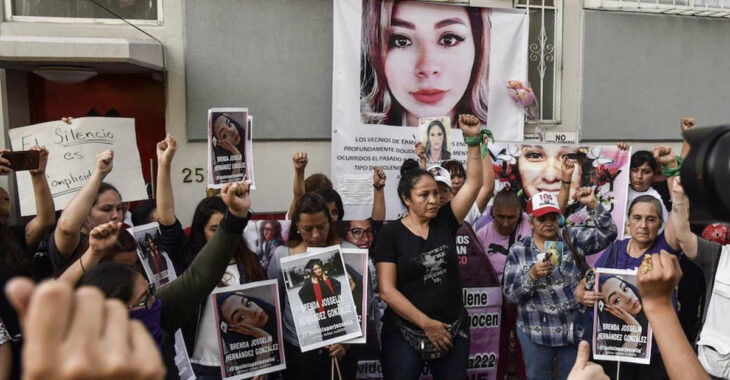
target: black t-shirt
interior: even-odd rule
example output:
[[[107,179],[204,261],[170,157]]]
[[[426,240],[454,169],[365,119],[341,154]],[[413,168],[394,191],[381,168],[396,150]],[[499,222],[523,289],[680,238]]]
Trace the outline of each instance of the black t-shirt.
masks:
[[[50,232],[48,239],[48,256],[52,264],[55,275],[61,275],[69,265],[82,256],[88,246],[88,234],[80,233],[79,243],[78,244],[69,258],[63,258],[59,252],[55,240],[55,229]]]
[[[447,323],[452,323],[459,317],[462,307],[462,290],[457,255],[455,247],[457,230],[459,226],[449,202],[441,207],[436,217],[430,221],[428,238],[424,239],[414,234],[400,221],[384,225],[376,240],[374,250],[374,263],[389,262],[397,264],[397,289],[417,308],[429,317]],[[390,324],[397,315],[389,307],[383,318],[383,324]],[[403,319],[409,326],[413,325]]]

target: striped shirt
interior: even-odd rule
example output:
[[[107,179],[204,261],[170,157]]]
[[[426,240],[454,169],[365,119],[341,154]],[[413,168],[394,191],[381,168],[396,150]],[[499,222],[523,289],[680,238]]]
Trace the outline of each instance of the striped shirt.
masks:
[[[518,315],[517,326],[535,343],[555,347],[569,344],[567,335],[573,321],[575,313],[579,306],[574,296],[574,291],[581,278],[581,272],[574,260],[567,243],[564,247],[560,265],[554,268],[552,272],[534,282],[528,275],[530,269],[538,260],[539,251],[530,235],[517,242],[511,247],[504,271],[504,291],[507,298],[518,306]],[[596,227],[586,227],[580,226],[568,227],[568,235],[578,251],[579,255],[595,254],[607,247],[617,236],[617,229],[609,211],[599,204],[594,210],[590,211],[590,217]],[[562,242],[562,230],[555,239]]]

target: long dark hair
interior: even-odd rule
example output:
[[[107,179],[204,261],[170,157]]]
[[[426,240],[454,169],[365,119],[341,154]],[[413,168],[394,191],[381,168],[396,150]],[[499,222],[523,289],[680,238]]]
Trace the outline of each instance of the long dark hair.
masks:
[[[204,232],[205,226],[212,215],[219,213],[224,215],[228,208],[219,196],[205,198],[200,201],[195,211],[191,227],[191,233],[190,238],[192,253],[194,257],[202,248],[207,243]],[[234,253],[234,257],[236,261],[243,269],[246,281],[251,282],[262,280],[266,278],[256,255],[250,249],[243,239],[237,245]]]
[[[97,265],[91,268],[82,275],[76,285],[78,287],[86,285],[95,286],[99,288],[107,298],[114,298],[120,300],[127,305],[132,300],[135,281],[138,276],[145,277],[136,266],[114,262],[105,262]]]
[[[421,176],[430,176],[433,180],[433,175],[425,169],[421,168],[415,160],[411,159],[406,159],[403,163],[400,169],[401,176],[397,189],[399,198],[403,206],[407,207],[404,198],[410,198],[412,189],[419,180]]]
[[[19,239],[7,225],[0,225],[0,244],[4,249],[0,250],[4,256],[4,261],[10,271],[11,274],[15,276],[19,275],[26,276],[31,276],[33,264],[32,254],[24,242]]]
[[[300,220],[301,214],[316,214],[322,211],[328,220],[329,228],[327,236],[327,245],[337,244],[338,239],[335,233],[335,229],[325,199],[316,193],[305,193],[299,198],[295,204],[294,212],[291,216],[292,224],[289,231],[288,247],[294,247],[300,244],[303,240],[298,230],[298,224]]]

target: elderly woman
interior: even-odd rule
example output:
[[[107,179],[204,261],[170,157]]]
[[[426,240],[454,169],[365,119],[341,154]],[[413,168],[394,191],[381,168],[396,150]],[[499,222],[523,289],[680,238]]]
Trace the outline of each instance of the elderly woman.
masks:
[[[577,260],[581,260],[587,255],[599,252],[611,243],[618,233],[610,213],[598,202],[591,188],[581,188],[573,195],[576,200],[587,207],[595,228],[583,227],[570,227],[561,230],[559,220],[562,214],[556,196],[549,192],[540,192],[533,195],[528,204],[529,219],[532,229],[532,234],[515,243],[510,249],[504,272],[504,291],[508,300],[516,304],[518,308],[517,335],[522,348],[528,379],[542,379],[551,377],[553,359],[557,357],[559,378],[565,379],[575,360],[576,348],[571,345],[568,334],[575,314],[580,306],[573,295],[573,290],[583,277]],[[565,242],[564,251],[555,261],[542,259],[549,241]]]

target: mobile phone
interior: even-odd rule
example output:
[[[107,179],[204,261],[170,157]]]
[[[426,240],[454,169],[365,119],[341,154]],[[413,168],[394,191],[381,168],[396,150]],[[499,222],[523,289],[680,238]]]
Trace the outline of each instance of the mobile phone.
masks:
[[[21,151],[7,152],[2,154],[2,158],[7,159],[10,163],[10,168],[14,171],[22,171],[38,169],[39,167],[39,162],[40,152],[33,150],[29,150],[27,151]]]

